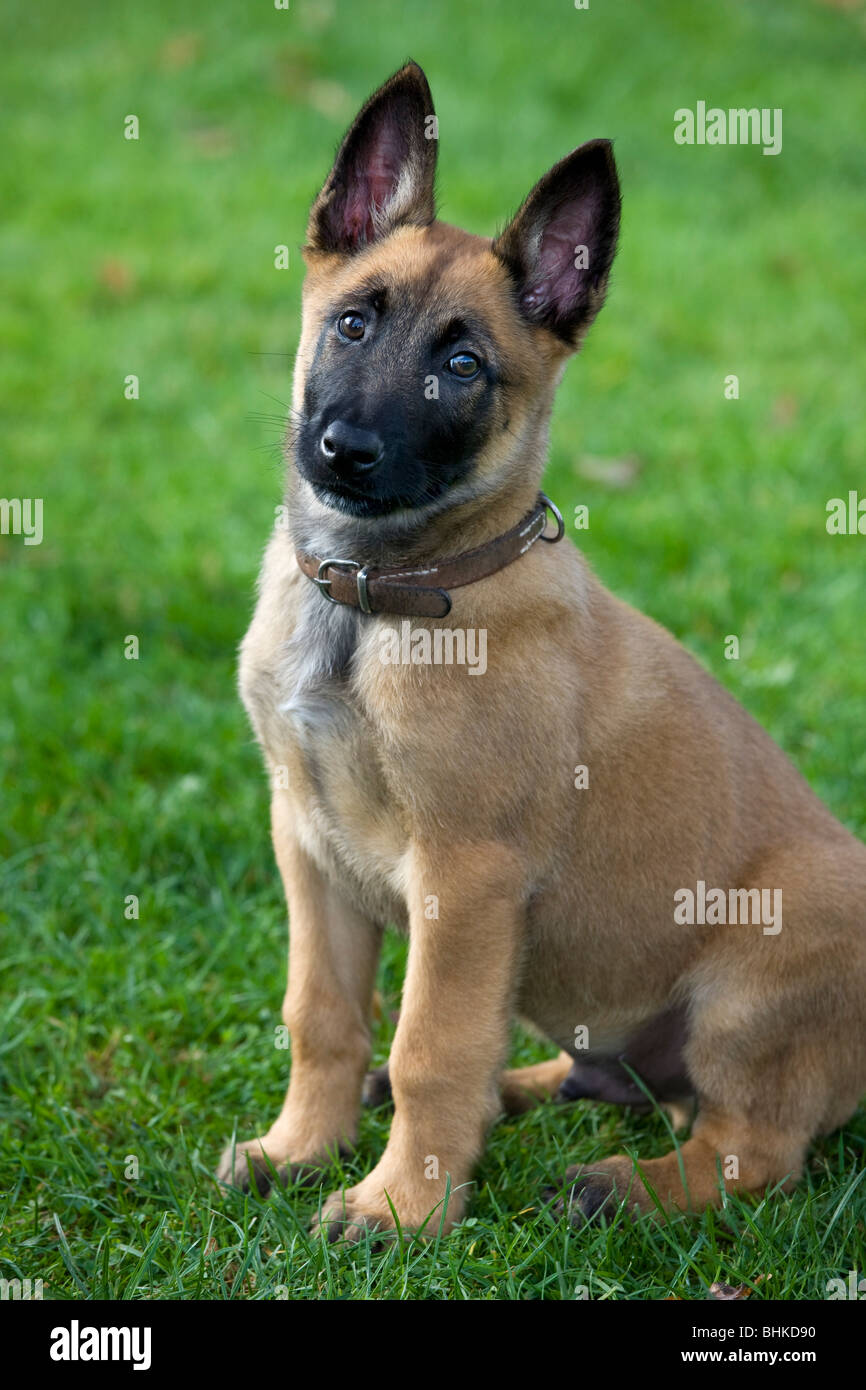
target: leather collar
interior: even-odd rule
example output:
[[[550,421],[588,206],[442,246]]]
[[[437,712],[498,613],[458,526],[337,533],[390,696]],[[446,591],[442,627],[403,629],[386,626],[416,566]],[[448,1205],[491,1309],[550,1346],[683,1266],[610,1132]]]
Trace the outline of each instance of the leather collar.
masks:
[[[331,556],[323,557],[301,550],[296,551],[297,562],[305,575],[317,586],[328,601],[353,607],[369,614],[385,613],[396,615],[441,618],[447,616],[452,606],[449,590],[470,584],[496,573],[523,555],[539,540],[554,543],[562,538],[565,527],[561,513],[543,493],[539,493],[535,507],[513,528],[481,546],[435,564],[416,568],[399,566],[378,568],[355,561]],[[558,525],[556,535],[544,535],[549,509]]]

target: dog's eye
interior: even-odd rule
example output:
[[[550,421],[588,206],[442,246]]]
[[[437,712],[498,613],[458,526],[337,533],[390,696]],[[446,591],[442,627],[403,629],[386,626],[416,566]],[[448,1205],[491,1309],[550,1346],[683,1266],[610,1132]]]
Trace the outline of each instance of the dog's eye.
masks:
[[[476,376],[480,369],[480,361],[475,355],[467,352],[461,352],[451,357],[446,365],[450,372],[462,380],[469,380]]]
[[[353,310],[341,315],[337,322],[337,328],[340,335],[344,338],[351,341],[357,341],[364,337],[366,326],[364,318]]]

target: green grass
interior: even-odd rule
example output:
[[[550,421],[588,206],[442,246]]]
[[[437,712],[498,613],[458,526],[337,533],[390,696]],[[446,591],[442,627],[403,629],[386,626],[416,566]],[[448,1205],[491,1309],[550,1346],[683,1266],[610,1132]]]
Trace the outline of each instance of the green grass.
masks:
[[[439,1244],[329,1250],[304,1234],[318,1195],[290,1190],[265,1203],[218,1190],[210,1174],[226,1137],[267,1124],[283,1094],[287,1056],[272,1045],[284,982],[285,916],[268,842],[265,778],[234,689],[235,649],[248,621],[259,554],[280,496],[279,436],[297,333],[304,217],[344,126],[367,93],[410,54],[428,69],[441,123],[441,215],[479,232],[499,226],[539,175],[569,148],[592,135],[615,138],[625,195],[623,240],[608,304],[559,394],[546,487],[564,510],[590,505],[584,550],[611,588],[667,625],[769,729],[847,826],[866,835],[863,626],[866,539],[826,535],[825,502],[865,485],[862,418],[864,358],[864,9],[809,0],[601,5],[577,13],[567,1],[419,4],[293,1],[288,13],[227,0],[174,4],[32,5],[10,0],[0,21],[5,127],[0,156],[2,495],[44,497],[44,544],[0,536],[4,865],[2,869],[4,1212],[0,1276],[44,1279],[45,1297],[270,1298],[286,1285],[292,1298],[571,1298],[581,1284],[596,1298],[702,1298],[713,1280],[756,1285],[752,1298],[821,1298],[828,1277],[866,1268],[865,1114],[816,1149],[798,1192],[705,1215],[572,1234],[539,1211],[540,1191],[571,1163],[626,1149],[650,1157],[669,1146],[664,1123],[601,1106],[545,1107],[492,1133],[467,1221]],[[784,152],[675,146],[672,111],[695,102],[784,108]],[[404,958],[396,938],[385,950],[376,1060],[386,1057]],[[388,1116],[368,1112],[348,1180],[367,1170],[386,1141]],[[625,486],[615,487],[613,462],[634,456]],[[274,270],[274,245],[291,246],[290,269]],[[723,659],[725,635],[740,636],[740,661]],[[121,138],[128,113],[140,117],[139,142]],[[123,399],[127,374],[140,376],[140,400]],[[139,636],[140,660],[123,659],[126,634]],[[728,373],[740,376],[740,400],[723,398]],[[128,894],[140,897],[139,920],[123,917]],[[515,1058],[542,1055],[521,1036]]]

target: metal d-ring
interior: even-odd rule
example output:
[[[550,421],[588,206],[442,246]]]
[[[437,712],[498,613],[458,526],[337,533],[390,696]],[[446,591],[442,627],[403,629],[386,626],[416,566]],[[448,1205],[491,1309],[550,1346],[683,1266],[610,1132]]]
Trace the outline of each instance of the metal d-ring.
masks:
[[[539,538],[548,543],[555,543],[563,538],[565,531],[565,525],[563,517],[561,513],[554,503],[543,493],[539,493],[539,497],[546,510],[550,512],[556,521],[558,529],[556,535],[552,536],[545,535],[543,529]]]

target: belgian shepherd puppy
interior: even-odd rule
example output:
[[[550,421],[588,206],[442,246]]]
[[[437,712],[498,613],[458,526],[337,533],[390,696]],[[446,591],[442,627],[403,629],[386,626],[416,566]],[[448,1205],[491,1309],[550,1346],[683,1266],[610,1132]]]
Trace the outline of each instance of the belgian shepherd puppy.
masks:
[[[354,1139],[370,1046],[371,1001],[382,932],[388,922],[409,933],[408,971],[388,1073],[396,1111],[384,1155],[361,1183],[324,1201],[323,1220],[331,1236],[393,1226],[391,1203],[407,1228],[459,1220],[487,1129],[499,1114],[550,1096],[671,1105],[694,1116],[691,1134],[678,1151],[637,1164],[620,1155],[558,1177],[569,1218],[580,1222],[623,1199],[640,1209],[685,1208],[717,1203],[725,1189],[752,1192],[797,1180],[811,1138],[846,1121],[866,1087],[866,849],[834,819],[763,730],[667,633],[605,591],[551,520],[539,492],[555,388],[602,303],[618,235],[620,195],[610,143],[594,139],[555,164],[494,241],[435,220],[436,118],[424,73],[410,62],[369,99],[347,134],[308,221],[302,327],[288,444],[288,529],[276,529],[265,554],[256,613],[242,647],[240,688],[271,777],[273,842],[290,910],[289,980],[283,1015],[292,1037],[291,1079],[283,1110],[265,1135],[228,1149],[218,1171],[223,1181],[259,1186],[311,1169]],[[557,1060],[503,1074],[513,1018],[524,1018],[562,1050]],[[458,636],[486,633],[486,669],[459,660]]]

